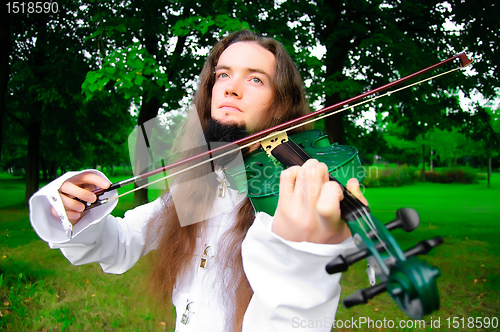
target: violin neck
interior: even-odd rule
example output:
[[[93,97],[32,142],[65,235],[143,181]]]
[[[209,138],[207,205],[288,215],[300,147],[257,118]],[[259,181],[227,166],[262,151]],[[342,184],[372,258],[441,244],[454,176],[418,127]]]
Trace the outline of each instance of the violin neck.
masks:
[[[302,166],[307,160],[312,158],[304,151],[304,149],[292,140],[290,140],[275,147],[271,152],[272,155],[286,167],[298,166]],[[341,213],[342,219],[348,222],[352,221],[364,216],[369,212],[369,208],[359,201],[346,187],[330,174],[329,175],[329,179],[338,183],[342,190],[344,198],[341,202],[340,200]]]

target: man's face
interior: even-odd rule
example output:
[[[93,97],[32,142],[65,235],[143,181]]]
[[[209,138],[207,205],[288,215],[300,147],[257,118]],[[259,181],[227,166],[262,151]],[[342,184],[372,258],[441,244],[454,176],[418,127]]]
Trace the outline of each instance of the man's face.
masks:
[[[248,131],[254,132],[261,120],[265,118],[265,114],[273,103],[274,95],[272,83],[275,67],[275,56],[269,51],[263,48],[254,42],[238,42],[225,49],[221,55],[215,70],[216,80],[212,90],[211,115],[214,120],[224,124],[245,124]]]

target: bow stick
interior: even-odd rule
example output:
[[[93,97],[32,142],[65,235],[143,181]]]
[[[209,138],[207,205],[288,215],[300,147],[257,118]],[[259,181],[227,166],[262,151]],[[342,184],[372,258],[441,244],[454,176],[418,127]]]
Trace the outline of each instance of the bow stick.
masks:
[[[296,128],[348,109],[356,107],[374,100],[408,88],[447,74],[460,69],[472,63],[474,61],[469,59],[464,52],[454,56],[409,75],[354,97],[295,119],[250,135],[246,137],[170,164],[116,183],[111,184],[109,188],[105,189],[98,189],[93,191],[97,198],[95,202],[90,203],[76,199],[86,205],[85,210],[87,210],[101,205],[125,195],[194,168],[248,147],[263,140],[269,136],[273,136],[285,131],[292,130]],[[186,164],[196,161],[207,156],[209,158],[204,161],[181,170],[117,196],[100,199],[102,194],[139,181]],[[449,63],[458,58],[460,61],[460,67],[439,74],[423,80],[366,100],[357,104],[349,106],[350,104],[377,93],[391,88],[404,82]],[[235,145],[240,147],[227,151]]]

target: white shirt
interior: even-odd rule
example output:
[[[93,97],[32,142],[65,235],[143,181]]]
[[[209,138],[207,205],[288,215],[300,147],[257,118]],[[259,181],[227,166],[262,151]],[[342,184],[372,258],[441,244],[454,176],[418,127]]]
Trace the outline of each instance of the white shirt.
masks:
[[[273,217],[261,212],[256,217],[242,244],[242,253],[244,270],[254,294],[244,316],[243,331],[330,331],[340,298],[340,274],[328,275],[324,267],[332,258],[350,251],[355,248],[352,237],[340,244],[330,245],[302,242],[293,242],[282,239],[271,231]],[[124,218],[117,218],[109,215],[118,201],[114,201],[91,210],[73,228],[73,237],[69,239],[60,221],[51,214],[47,196],[58,190],[64,181],[79,172],[69,172],[38,191],[30,200],[30,220],[37,234],[53,248],[59,248],[67,259],[74,265],[98,262],[106,273],[123,274],[151,249],[145,242],[147,223],[154,211],[161,208],[164,203],[159,199],[126,212]],[[208,232],[204,239],[199,239],[193,256],[192,269],[181,286],[174,289],[172,300],[177,312],[176,332],[201,331],[231,331],[225,325],[224,308],[218,287],[216,249],[221,236],[233,223],[237,211],[233,210],[214,216],[207,221]],[[246,197],[227,187],[226,196],[217,198],[213,207],[238,204]],[[207,245],[207,268],[199,267],[201,258]],[[187,324],[180,323],[188,303],[189,309]],[[115,196],[117,192],[108,192],[107,197]]]

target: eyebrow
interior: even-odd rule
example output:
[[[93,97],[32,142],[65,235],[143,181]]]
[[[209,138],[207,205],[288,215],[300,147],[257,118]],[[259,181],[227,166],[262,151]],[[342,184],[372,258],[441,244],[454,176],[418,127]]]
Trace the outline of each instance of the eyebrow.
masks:
[[[272,80],[270,75],[268,73],[261,69],[255,68],[245,68],[248,72],[253,73],[259,73],[265,75],[270,81]],[[231,70],[231,67],[224,65],[217,65],[214,70],[215,71],[223,69]]]

